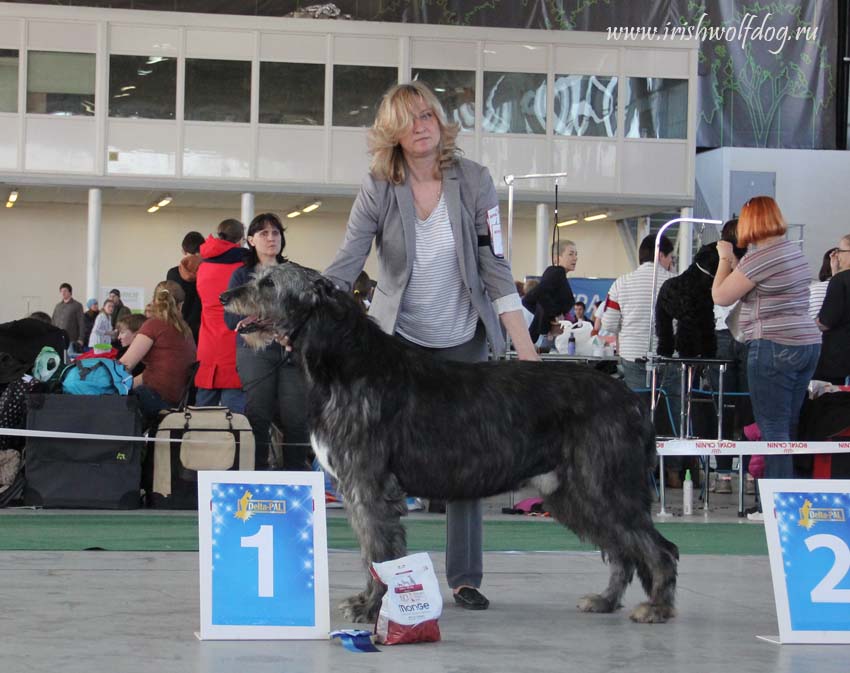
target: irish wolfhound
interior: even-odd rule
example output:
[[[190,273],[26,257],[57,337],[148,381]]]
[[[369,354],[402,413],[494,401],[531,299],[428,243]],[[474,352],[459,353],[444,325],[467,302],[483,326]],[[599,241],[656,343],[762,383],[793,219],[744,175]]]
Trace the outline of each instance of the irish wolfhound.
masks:
[[[263,347],[275,337],[287,336],[307,379],[310,440],[324,468],[335,476],[366,564],[393,559],[406,554],[405,530],[399,519],[406,513],[405,495],[452,500],[482,498],[532,484],[538,488],[552,517],[599,547],[610,568],[610,581],[604,592],[581,597],[578,608],[590,612],[611,612],[621,606],[621,599],[636,570],[649,599],[630,614],[635,622],[664,622],[673,616],[678,550],[653,527],[649,475],[655,456],[654,431],[638,398],[620,382],[589,368],[568,363],[499,361],[471,364],[442,362],[383,333],[357,306],[355,300],[317,272],[290,262],[259,272],[251,283],[220,295],[227,311],[255,317],[252,323],[242,326],[243,337],[254,347]],[[340,605],[346,617],[355,622],[374,622],[384,589],[370,575],[366,590]]]

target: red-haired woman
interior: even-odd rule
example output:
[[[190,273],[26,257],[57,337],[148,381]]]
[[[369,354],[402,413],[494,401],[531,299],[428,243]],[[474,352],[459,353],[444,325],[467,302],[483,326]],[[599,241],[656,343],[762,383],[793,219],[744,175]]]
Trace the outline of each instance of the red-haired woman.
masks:
[[[741,300],[739,325],[748,344],[748,381],[754,416],[765,441],[788,441],[795,438],[801,408],[820,353],[821,335],[817,325],[808,317],[809,285],[812,274],[798,242],[785,240],[787,225],[776,202],[768,196],[758,196],[747,202],[740,212],[737,233],[739,247],[751,247],[737,265],[731,243],[718,241],[719,265],[713,284],[712,295],[716,305],[725,306]],[[765,478],[793,478],[792,456],[766,456]]]

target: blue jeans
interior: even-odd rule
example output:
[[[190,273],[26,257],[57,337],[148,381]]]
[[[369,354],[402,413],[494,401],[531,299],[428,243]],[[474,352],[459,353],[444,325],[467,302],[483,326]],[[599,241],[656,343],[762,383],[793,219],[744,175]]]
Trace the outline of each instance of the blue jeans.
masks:
[[[763,339],[749,341],[748,360],[748,380],[753,411],[763,439],[767,441],[790,441],[796,439],[800,413],[807,391],[808,385],[815,370],[820,354],[820,344],[790,346]],[[792,456],[781,455],[767,455],[765,459],[765,478],[794,478]]]
[[[235,413],[244,414],[246,403],[244,392],[240,389],[228,388],[212,389],[198,388],[196,394],[196,406],[222,406],[226,407]]]

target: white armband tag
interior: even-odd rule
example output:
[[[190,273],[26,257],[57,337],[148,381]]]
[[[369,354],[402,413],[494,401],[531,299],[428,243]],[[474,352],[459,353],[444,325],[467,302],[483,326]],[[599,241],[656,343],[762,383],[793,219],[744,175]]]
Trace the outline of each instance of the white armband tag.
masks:
[[[489,229],[491,250],[496,257],[500,258],[504,258],[504,250],[500,220],[499,207],[495,206],[487,211],[487,224]]]

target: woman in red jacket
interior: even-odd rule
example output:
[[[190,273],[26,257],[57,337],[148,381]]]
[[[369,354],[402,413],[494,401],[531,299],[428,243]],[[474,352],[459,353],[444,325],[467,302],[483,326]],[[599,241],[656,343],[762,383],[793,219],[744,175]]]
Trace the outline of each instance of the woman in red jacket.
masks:
[[[195,379],[197,388],[196,403],[200,406],[211,406],[222,405],[237,413],[243,413],[245,408],[245,397],[236,368],[236,334],[226,326],[224,319],[224,311],[219,299],[220,294],[226,290],[233,271],[242,266],[245,250],[241,247],[244,231],[243,224],[236,219],[226,219],[218,225],[216,237],[210,236],[200,247],[202,262],[197,273],[196,286],[202,309],[197,354],[200,364]]]

